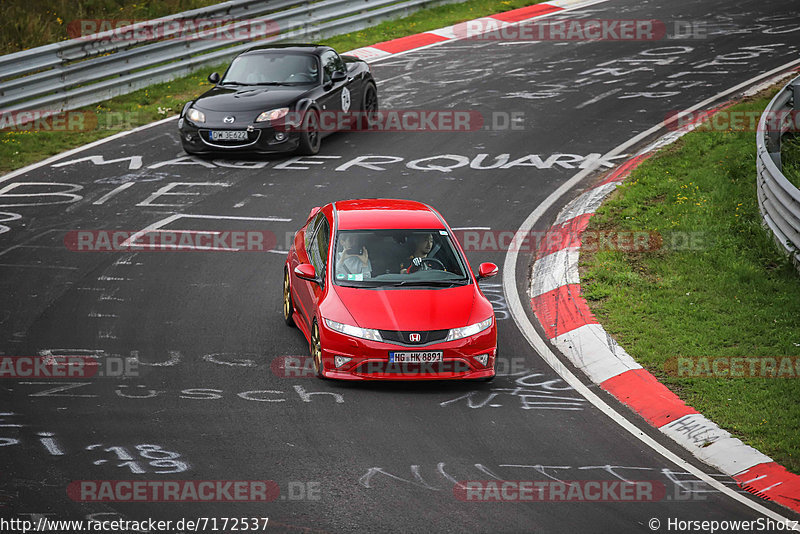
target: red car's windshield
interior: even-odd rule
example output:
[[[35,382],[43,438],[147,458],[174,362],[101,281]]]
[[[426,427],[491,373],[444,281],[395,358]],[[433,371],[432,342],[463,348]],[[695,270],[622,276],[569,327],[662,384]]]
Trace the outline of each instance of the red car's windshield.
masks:
[[[469,279],[464,261],[446,230],[399,230],[345,230],[338,233],[335,246],[333,280],[338,285],[365,287],[404,285],[450,285],[454,283],[468,283]]]

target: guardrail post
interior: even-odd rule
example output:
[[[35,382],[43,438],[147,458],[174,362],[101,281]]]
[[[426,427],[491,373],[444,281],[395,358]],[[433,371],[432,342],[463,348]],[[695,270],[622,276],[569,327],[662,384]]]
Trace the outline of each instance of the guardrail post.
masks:
[[[796,79],[792,81],[793,106],[794,111],[800,111],[800,78],[796,78]]]
[[[766,131],[756,131],[757,169],[757,179],[756,183],[759,208],[764,226],[774,237],[776,242],[793,261],[796,267],[800,270],[800,190],[784,176],[781,166],[781,137],[794,120],[778,122],[768,121],[772,126]],[[782,88],[765,109],[764,113],[781,114],[788,112],[797,112],[800,107],[800,77],[797,77]]]

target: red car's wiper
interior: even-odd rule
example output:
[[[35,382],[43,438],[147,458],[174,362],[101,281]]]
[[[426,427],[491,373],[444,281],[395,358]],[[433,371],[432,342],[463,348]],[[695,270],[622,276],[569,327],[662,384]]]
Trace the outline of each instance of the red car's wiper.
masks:
[[[465,285],[470,281],[465,278],[464,279],[442,280],[406,280],[386,282],[385,285],[396,286],[431,286],[454,285]]]

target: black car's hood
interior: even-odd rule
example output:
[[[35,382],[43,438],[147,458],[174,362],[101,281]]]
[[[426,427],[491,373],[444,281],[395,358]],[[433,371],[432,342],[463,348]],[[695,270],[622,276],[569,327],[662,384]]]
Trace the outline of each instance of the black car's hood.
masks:
[[[205,111],[220,112],[261,112],[282,107],[291,107],[299,99],[312,89],[308,84],[300,86],[218,86],[205,93],[196,99],[192,107]]]

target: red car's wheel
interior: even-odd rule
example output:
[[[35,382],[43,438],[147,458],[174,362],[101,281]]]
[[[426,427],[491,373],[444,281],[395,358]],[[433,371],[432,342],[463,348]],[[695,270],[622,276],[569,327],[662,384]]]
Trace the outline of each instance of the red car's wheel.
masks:
[[[293,318],[293,312],[294,308],[291,293],[289,273],[286,268],[284,273],[283,294],[283,312],[285,323],[289,326],[295,326]]]
[[[324,378],[323,371],[322,353],[320,336],[318,326],[316,320],[312,323],[311,340],[311,353],[313,361],[313,369],[317,377]]]

